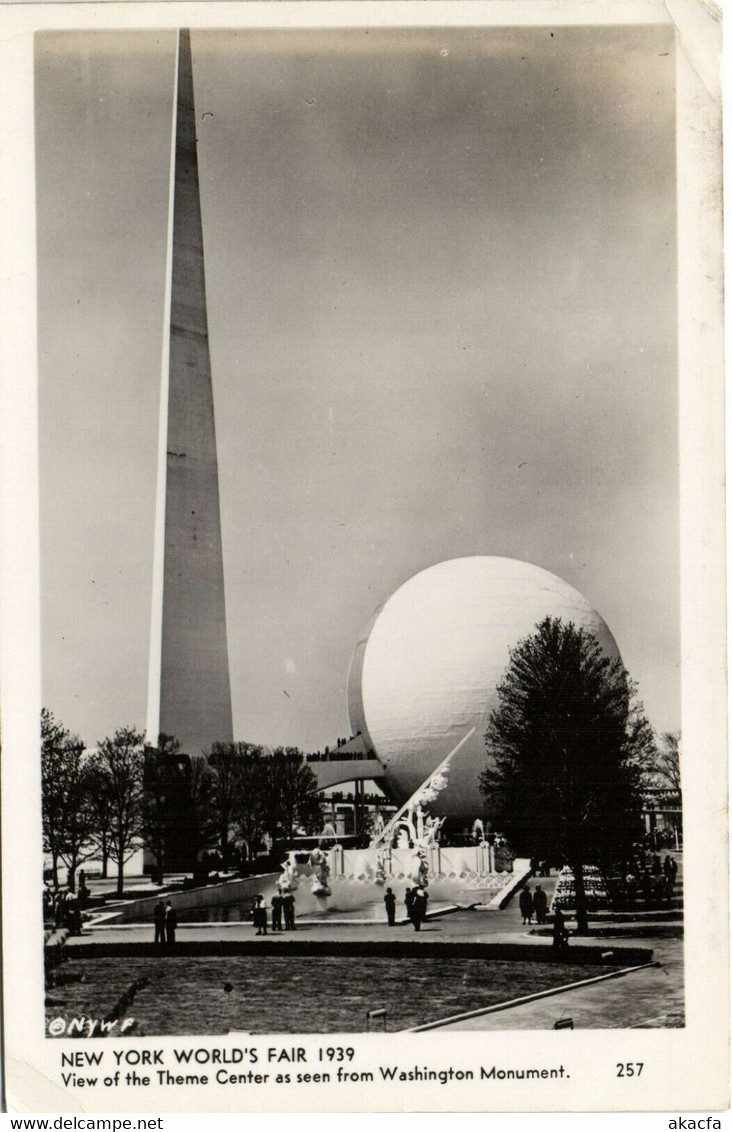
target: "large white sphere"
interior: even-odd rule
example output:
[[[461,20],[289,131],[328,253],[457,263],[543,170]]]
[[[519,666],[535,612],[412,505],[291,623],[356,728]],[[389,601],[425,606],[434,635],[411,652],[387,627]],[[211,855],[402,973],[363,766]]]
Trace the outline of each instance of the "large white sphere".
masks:
[[[545,616],[558,617],[594,634],[608,657],[619,657],[617,646],[605,622],[581,594],[558,577],[535,565],[505,558],[478,556],[442,562],[410,578],[376,611],[354,652],[348,678],[349,718],[354,732],[360,731],[385,767],[387,788],[396,801],[406,802],[473,726],[476,732],[451,761],[447,786],[429,810],[467,826],[485,810],[477,779],[486,765],[484,738],[488,716],[498,703],[496,689],[507,669],[510,649],[531,633]]]

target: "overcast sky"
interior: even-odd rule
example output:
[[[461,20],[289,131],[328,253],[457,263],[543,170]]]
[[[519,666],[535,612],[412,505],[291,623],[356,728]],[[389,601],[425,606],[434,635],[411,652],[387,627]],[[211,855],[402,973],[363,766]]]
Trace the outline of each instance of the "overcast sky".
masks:
[[[349,732],[345,690],[350,653],[374,608],[412,574],[438,561],[475,553],[527,559],[557,574],[584,593],[607,621],[656,729],[680,727],[673,40],[667,28],[324,32],[192,32],[211,352],[218,442],[228,632],[236,738],[316,749]],[[174,52],[174,32],[44,33],[37,38],[37,101],[43,702],[89,744],[123,724],[145,726]]]

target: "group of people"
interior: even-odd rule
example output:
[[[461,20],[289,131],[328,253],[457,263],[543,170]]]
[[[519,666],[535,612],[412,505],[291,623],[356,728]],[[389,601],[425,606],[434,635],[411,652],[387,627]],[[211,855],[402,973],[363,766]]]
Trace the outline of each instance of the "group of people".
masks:
[[[171,945],[175,943],[175,939],[177,923],[177,915],[169,900],[166,905],[161,898],[155,906],[154,911],[154,943]]]
[[[522,917],[522,924],[531,924],[535,915],[537,924],[544,924],[547,918],[548,908],[548,899],[546,893],[539,883],[532,894],[528,884],[524,884],[519,897],[519,907]]]
[[[676,860],[667,854],[662,862],[660,856],[655,853],[648,858],[648,854],[643,853],[629,868],[623,880],[621,898],[626,909],[631,910],[635,907],[638,896],[642,895],[644,905],[648,908],[657,907],[669,903],[673,895],[678,868]]]
[[[522,917],[522,924],[531,924],[535,915],[537,925],[544,925],[547,921],[549,906],[547,896],[541,885],[536,885],[534,892],[532,894],[528,884],[524,884],[519,896],[519,907]],[[557,904],[553,912],[552,925],[552,943],[554,947],[564,947],[568,945],[569,933],[565,926],[565,919],[560,908]]]
[[[276,891],[271,899],[271,929],[273,933],[282,931],[295,930],[295,899],[292,892],[282,893]],[[256,935],[267,935],[268,920],[267,907],[265,903],[263,894],[259,894],[255,897],[252,907],[252,918],[253,924],[257,929]]]
[[[69,888],[60,888],[54,892],[51,888],[44,886],[43,895],[43,916],[44,924],[52,922],[56,929],[65,929],[72,935],[81,935],[81,918],[82,902],[79,896]]]
[[[415,931],[420,931],[422,923],[426,917],[428,898],[427,891],[420,885],[407,889],[405,893],[404,902],[408,918],[414,927]]]

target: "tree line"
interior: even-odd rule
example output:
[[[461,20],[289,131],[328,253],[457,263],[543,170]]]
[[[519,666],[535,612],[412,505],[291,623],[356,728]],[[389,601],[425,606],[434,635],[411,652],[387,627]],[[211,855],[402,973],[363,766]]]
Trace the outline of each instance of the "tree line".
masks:
[[[642,836],[643,789],[660,783],[674,792],[680,789],[679,735],[664,734],[659,746],[636,695],[636,687],[619,659],[607,658],[593,634],[548,617],[510,651],[508,667],[497,690],[498,705],[490,715],[485,739],[489,763],[479,778],[491,827],[502,830],[518,854],[570,865],[575,875],[579,930],[588,929],[582,865],[595,864],[605,869],[630,857]],[[224,868],[238,855],[251,859],[265,839],[291,838],[298,829],[310,834],[322,828],[316,777],[298,748],[269,748],[246,743],[215,743],[206,757],[182,759],[177,739],[161,734],[156,748],[145,748],[143,734],[123,727],[89,751],[45,710],[42,714],[43,846],[50,855],[55,882],[60,861],[68,867],[71,884],[79,864],[95,855],[118,866],[118,892],[122,892],[124,864],[141,845],[150,850],[160,880],[165,869],[171,829],[184,830],[188,850],[197,856],[215,846]]]
[[[237,858],[251,859],[267,839],[290,838],[297,832],[314,833],[322,827],[317,780],[300,750],[293,747],[268,748],[243,742],[214,743],[207,756],[183,757],[176,737],[160,734],[156,747],[146,746],[144,734],[135,728],[121,727],[90,750],[45,708],[41,715],[41,757],[43,848],[50,858],[53,883],[58,886],[60,865],[67,869],[69,886],[74,887],[77,871],[86,860],[99,859],[106,878],[110,863],[117,868],[117,894],[123,893],[125,863],[142,847],[148,850],[154,862],[154,878],[161,883],[174,836],[183,837],[188,856],[193,860],[214,849],[225,869]]]

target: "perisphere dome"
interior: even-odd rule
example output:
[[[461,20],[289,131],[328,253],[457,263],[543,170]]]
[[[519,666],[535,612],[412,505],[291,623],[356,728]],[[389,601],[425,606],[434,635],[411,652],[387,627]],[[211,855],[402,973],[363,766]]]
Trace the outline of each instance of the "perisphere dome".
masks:
[[[385,767],[385,786],[392,799],[404,804],[472,728],[476,730],[450,762],[447,785],[429,809],[465,828],[484,813],[485,803],[479,789],[478,777],[487,764],[484,737],[489,714],[498,704],[496,689],[507,669],[510,649],[526,638],[547,615],[591,632],[609,658],[619,657],[619,650],[603,618],[578,591],[558,577],[531,563],[499,557],[475,556],[446,561],[425,569],[408,580],[376,611],[354,651],[348,678],[348,711],[353,733],[360,732]]]

